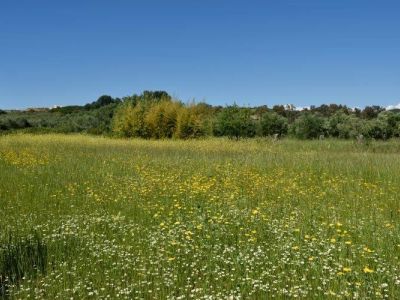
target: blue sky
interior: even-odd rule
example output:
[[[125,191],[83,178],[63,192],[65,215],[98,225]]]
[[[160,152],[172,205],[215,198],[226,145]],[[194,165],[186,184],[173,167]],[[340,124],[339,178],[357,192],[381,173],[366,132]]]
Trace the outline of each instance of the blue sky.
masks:
[[[120,97],[147,90],[165,90],[185,102],[193,98],[213,104],[267,105],[292,103],[297,106],[318,105],[322,103],[338,103],[361,107],[372,104],[385,105],[400,103],[400,1],[378,0],[284,0],[278,1],[192,0],[124,0],[94,1],[0,0],[0,108],[45,107],[55,105],[80,104],[96,100],[102,93]]]

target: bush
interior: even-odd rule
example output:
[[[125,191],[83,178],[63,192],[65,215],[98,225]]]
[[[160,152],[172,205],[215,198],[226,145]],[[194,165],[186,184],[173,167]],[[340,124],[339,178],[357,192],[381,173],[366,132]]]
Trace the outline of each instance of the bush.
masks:
[[[186,139],[189,138],[195,138],[206,135],[209,130],[209,126],[208,119],[210,112],[208,107],[201,104],[192,104],[187,107],[183,107],[179,110],[177,118],[177,123],[175,135],[178,138]]]
[[[324,119],[314,114],[308,113],[304,113],[295,121],[292,127],[292,132],[297,138],[304,139],[313,139],[317,138],[321,135],[326,134],[326,128],[325,124]]]
[[[355,138],[361,135],[365,136],[366,134],[366,122],[354,116],[344,116],[342,117],[344,118],[339,121],[335,121],[334,124],[330,123],[330,135],[335,137],[347,139],[350,138]]]
[[[144,122],[147,129],[148,129],[149,137],[158,139],[167,138],[171,138],[174,134],[176,128],[178,112],[181,110],[182,106],[180,103],[173,101],[163,101],[158,103],[151,106],[145,117]]]
[[[9,120],[5,119],[0,119],[0,130],[5,131],[10,129],[9,124]]]
[[[381,118],[376,118],[378,119],[373,119],[368,121],[367,124],[367,131],[365,132],[365,136],[369,138],[378,139],[386,139],[390,137],[390,133],[386,122]]]
[[[328,119],[327,123],[328,131],[329,136],[336,137],[348,138],[350,133],[349,134],[350,127],[349,129],[347,125],[351,123],[349,122],[350,116],[341,111],[339,111],[335,113]]]
[[[246,108],[240,108],[236,105],[232,105],[234,106],[229,106],[223,109],[219,114],[216,121],[215,134],[218,136],[226,136],[237,139],[244,137],[254,137],[256,133],[256,128],[255,124],[251,119],[251,111]]]
[[[118,108],[113,118],[113,122],[112,129],[113,127],[113,132],[120,136],[129,137],[144,137],[146,134],[144,123],[144,118],[146,110],[144,105],[140,102],[135,106],[130,102],[126,102]]]
[[[271,136],[275,134],[278,134],[279,136],[286,135],[288,131],[288,123],[286,118],[280,115],[275,112],[267,112],[262,115],[260,123],[260,132],[262,136]]]
[[[3,130],[21,129],[28,128],[32,127],[32,126],[28,120],[24,118],[19,117],[15,119],[6,119],[2,121],[0,121],[0,129]]]

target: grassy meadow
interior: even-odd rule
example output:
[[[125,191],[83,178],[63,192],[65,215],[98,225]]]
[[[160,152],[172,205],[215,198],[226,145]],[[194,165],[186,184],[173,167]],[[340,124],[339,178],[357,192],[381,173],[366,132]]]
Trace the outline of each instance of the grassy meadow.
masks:
[[[0,136],[0,297],[15,299],[242,299],[295,298],[318,299],[400,299],[400,141],[374,142],[368,145],[336,140],[313,141],[256,139],[236,141],[217,139],[178,141],[121,140],[79,135],[16,135]]]

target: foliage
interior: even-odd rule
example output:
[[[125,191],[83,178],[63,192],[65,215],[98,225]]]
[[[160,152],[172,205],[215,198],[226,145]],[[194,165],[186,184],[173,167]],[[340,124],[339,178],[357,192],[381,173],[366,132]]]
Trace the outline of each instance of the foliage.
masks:
[[[236,105],[229,106],[222,110],[217,117],[216,123],[215,132],[217,136],[226,136],[237,139],[244,137],[254,137],[256,133],[256,128],[255,124],[251,118],[251,113],[250,109],[245,108],[241,108]]]
[[[88,110],[92,109],[96,109],[101,107],[106,106],[111,104],[120,102],[120,100],[119,99],[115,99],[108,95],[102,95],[94,102],[85,105],[84,108]]]
[[[164,100],[154,104],[150,107],[145,116],[144,121],[145,125],[148,129],[149,133],[149,137],[158,139],[169,138],[173,136],[176,129],[178,113],[181,108],[181,104],[177,102]]]
[[[29,121],[25,118],[21,117],[16,117],[18,118],[12,119],[13,118],[0,119],[0,130],[4,130],[21,129],[32,127],[32,126]]]
[[[367,119],[372,119],[376,118],[379,114],[381,112],[385,110],[385,109],[379,106],[366,106],[364,110],[361,113],[361,117]]]
[[[211,107],[204,103],[192,103],[187,106],[182,106],[178,113],[177,120],[177,125],[175,135],[178,138],[186,139],[189,138],[195,138],[211,134],[212,129],[211,118],[213,113]]]
[[[54,113],[58,113],[66,115],[67,114],[79,113],[80,112],[85,110],[84,107],[76,105],[71,105],[69,106],[59,107],[51,109],[50,112]]]
[[[280,136],[283,136],[287,134],[288,130],[288,123],[287,119],[275,112],[267,112],[262,115],[260,125],[261,131],[261,135],[264,136],[271,136],[277,134]]]
[[[295,136],[301,139],[313,139],[317,138],[321,135],[325,134],[326,131],[324,125],[324,119],[314,114],[309,113],[305,113],[300,116],[295,122],[292,127],[292,131]]]
[[[344,139],[354,139],[362,137],[366,139],[389,139],[395,137],[400,137],[400,110],[393,110],[387,111],[379,106],[368,106],[363,109],[352,109],[344,105],[330,104],[325,104],[298,110],[292,105],[276,105],[271,108],[265,105],[249,108],[236,105],[224,107],[192,102],[184,103],[172,98],[166,91],[145,91],[139,95],[135,94],[118,99],[107,95],[100,96],[97,100],[82,106],[68,106],[51,109],[41,108],[32,108],[25,111],[0,111],[0,133],[19,131],[38,133],[60,132],[65,133],[86,133],[98,135],[113,135],[121,137],[134,137],[159,139],[170,138],[186,139],[207,136],[225,136],[235,139],[274,135],[294,137],[302,139],[313,139],[321,137],[328,137]]]
[[[366,132],[367,123],[363,120],[356,117],[352,115],[346,116],[348,115],[342,115],[343,119],[338,122],[337,118],[334,122],[330,122],[330,130],[331,136],[346,139],[351,138],[353,139],[359,136],[367,136],[367,130]]]
[[[135,106],[129,101],[127,101],[118,107],[113,120],[113,132],[120,136],[131,137],[146,137],[146,131],[144,123],[145,110],[145,106],[143,103],[139,103]]]
[[[196,115],[194,111],[191,107],[187,108],[183,106],[179,111],[177,116],[175,137],[179,138],[184,139],[202,136],[203,135],[200,118]]]

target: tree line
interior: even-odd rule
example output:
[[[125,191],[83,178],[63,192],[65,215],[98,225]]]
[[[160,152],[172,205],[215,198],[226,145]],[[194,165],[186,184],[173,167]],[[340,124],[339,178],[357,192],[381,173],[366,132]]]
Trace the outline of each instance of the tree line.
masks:
[[[284,105],[249,107],[241,107],[235,104],[228,106],[213,106],[203,102],[197,103],[193,102],[187,103],[174,99],[167,93],[163,91],[145,91],[140,95],[133,95],[120,99],[105,95],[93,102],[82,106],[68,106],[51,109],[19,111],[8,112],[0,109],[0,132],[8,132],[18,130],[23,130],[29,132],[83,132],[93,134],[113,135],[121,137],[136,137],[154,139],[176,138],[181,139],[196,138],[208,136],[226,136],[234,139],[271,136],[278,137],[288,136],[303,139],[313,139],[327,137],[350,139],[362,137],[368,139],[387,139],[400,136],[400,110],[387,110],[379,106],[368,106],[363,109],[352,109],[346,106],[333,104],[316,106],[297,111],[293,105]]]

